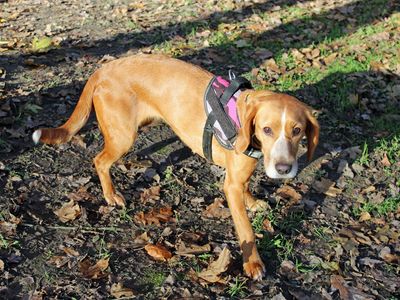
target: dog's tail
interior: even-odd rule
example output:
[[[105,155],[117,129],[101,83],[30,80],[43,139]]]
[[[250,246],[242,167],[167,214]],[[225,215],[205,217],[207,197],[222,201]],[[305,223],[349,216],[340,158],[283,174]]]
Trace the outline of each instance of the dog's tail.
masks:
[[[67,142],[84,126],[88,119],[92,108],[93,99],[93,95],[95,88],[95,84],[97,80],[97,75],[95,72],[89,79],[86,84],[81,95],[77,104],[72,114],[65,124],[57,128],[42,128],[38,129],[32,134],[32,138],[35,144],[40,142],[48,144],[61,144]]]

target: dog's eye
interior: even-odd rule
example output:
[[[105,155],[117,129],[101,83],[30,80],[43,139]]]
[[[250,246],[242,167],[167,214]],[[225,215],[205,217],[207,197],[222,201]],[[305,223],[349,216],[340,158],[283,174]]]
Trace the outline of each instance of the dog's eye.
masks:
[[[265,134],[268,135],[272,135],[272,129],[269,127],[264,127],[264,129],[263,129]]]
[[[297,136],[301,131],[301,128],[297,127],[295,127],[292,132],[293,136]]]

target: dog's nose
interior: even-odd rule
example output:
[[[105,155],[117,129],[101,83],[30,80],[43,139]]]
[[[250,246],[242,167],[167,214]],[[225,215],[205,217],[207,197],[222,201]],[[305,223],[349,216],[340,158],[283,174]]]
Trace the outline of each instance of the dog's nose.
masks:
[[[277,163],[275,166],[275,167],[277,171],[280,175],[284,175],[288,174],[291,170],[292,169],[292,165],[283,163]]]

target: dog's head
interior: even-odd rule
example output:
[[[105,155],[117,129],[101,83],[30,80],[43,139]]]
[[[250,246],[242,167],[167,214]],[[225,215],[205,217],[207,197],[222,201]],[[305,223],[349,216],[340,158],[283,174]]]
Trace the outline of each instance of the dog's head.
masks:
[[[299,144],[302,138],[306,135],[308,142],[308,149],[307,156],[309,161],[311,160],[319,139],[319,125],[312,113],[312,109],[295,98],[288,95],[262,91],[247,90],[243,92],[238,103],[239,117],[242,125],[235,146],[236,153],[243,153],[248,147],[252,141],[258,144],[264,156],[264,164],[267,176],[271,178],[292,178],[296,175],[298,170],[297,155]]]

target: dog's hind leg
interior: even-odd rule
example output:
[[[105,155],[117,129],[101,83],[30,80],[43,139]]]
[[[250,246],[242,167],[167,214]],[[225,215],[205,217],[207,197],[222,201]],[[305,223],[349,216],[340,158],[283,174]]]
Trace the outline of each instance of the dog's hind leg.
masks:
[[[110,174],[110,166],[130,149],[137,136],[137,126],[135,108],[135,99],[117,99],[111,95],[109,99],[104,99],[103,94],[94,97],[94,102],[97,119],[104,138],[104,149],[95,157],[94,162],[102,187],[105,199],[109,205],[125,206],[125,202],[124,198],[120,193],[116,191],[113,185]]]

